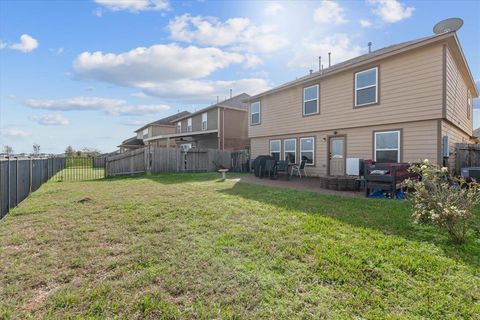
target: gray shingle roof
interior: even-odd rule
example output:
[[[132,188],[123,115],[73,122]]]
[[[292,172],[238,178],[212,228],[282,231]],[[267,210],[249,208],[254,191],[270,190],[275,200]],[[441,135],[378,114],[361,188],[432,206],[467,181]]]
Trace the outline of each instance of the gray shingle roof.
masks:
[[[167,117],[166,117],[150,123],[148,123],[136,130],[134,131],[137,132],[151,125],[172,125],[172,122],[176,121],[177,119],[181,118],[190,114],[191,113],[187,111],[183,111]]]
[[[248,109],[248,103],[247,99],[251,96],[245,93],[240,94],[226,100],[217,103],[201,109],[197,111],[182,117],[177,118],[176,120],[180,120],[189,117],[187,116],[192,116],[206,111],[217,107],[227,107],[245,110],[247,111]]]
[[[123,141],[122,140],[122,145],[144,145],[144,144],[143,140],[139,139],[135,136],[127,139]]]
[[[480,138],[480,128],[478,128],[473,131],[473,136],[478,137]]]

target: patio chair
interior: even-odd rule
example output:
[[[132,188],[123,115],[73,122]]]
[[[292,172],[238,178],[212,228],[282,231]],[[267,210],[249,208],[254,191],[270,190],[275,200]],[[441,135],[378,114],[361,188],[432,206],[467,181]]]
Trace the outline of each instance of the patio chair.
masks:
[[[274,160],[267,160],[265,164],[265,173],[269,175],[267,176],[271,178],[275,176],[276,176],[276,161]]]
[[[291,171],[291,176],[292,176],[296,173],[301,179],[302,175],[302,171],[305,177],[307,177],[307,174],[305,170],[306,160],[302,160],[300,164],[301,165],[295,164],[293,165]]]
[[[288,178],[288,161],[284,160],[281,160],[277,162],[276,169],[277,174],[280,173],[284,173],[287,178]]]

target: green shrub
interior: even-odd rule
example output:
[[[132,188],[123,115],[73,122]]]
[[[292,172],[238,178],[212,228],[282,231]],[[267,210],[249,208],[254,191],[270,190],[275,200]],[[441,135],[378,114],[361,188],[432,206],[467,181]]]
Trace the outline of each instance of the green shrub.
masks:
[[[464,243],[466,234],[471,227],[474,219],[472,208],[476,205],[480,203],[480,185],[475,182],[467,182],[462,178],[456,178],[449,175],[448,169],[444,167],[439,169],[426,159],[421,164],[412,166],[410,170],[418,174],[421,178],[420,180],[410,180],[405,183],[416,191],[411,193],[406,197],[412,204],[414,209],[413,218],[416,223],[431,223],[447,231],[455,243]]]

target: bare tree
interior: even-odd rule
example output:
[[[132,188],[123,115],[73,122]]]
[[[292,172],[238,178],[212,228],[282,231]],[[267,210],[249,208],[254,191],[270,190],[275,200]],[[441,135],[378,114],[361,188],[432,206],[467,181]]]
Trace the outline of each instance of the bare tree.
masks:
[[[75,152],[75,151],[72,146],[67,146],[67,148],[65,150],[65,154],[68,156],[72,156]]]
[[[33,147],[33,154],[35,155],[39,155],[40,151],[40,145],[38,144],[34,144]]]
[[[4,145],[3,149],[3,153],[4,153],[8,155],[12,155],[13,153],[14,152],[12,147],[8,145]]]

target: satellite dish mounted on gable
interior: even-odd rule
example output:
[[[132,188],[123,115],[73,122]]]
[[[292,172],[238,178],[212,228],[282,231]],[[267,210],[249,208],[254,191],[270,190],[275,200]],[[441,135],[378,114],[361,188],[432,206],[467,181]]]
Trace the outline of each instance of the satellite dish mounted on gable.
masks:
[[[440,21],[433,27],[433,32],[436,34],[441,34],[454,31],[458,31],[462,26],[463,24],[463,20],[459,18],[451,18]]]

